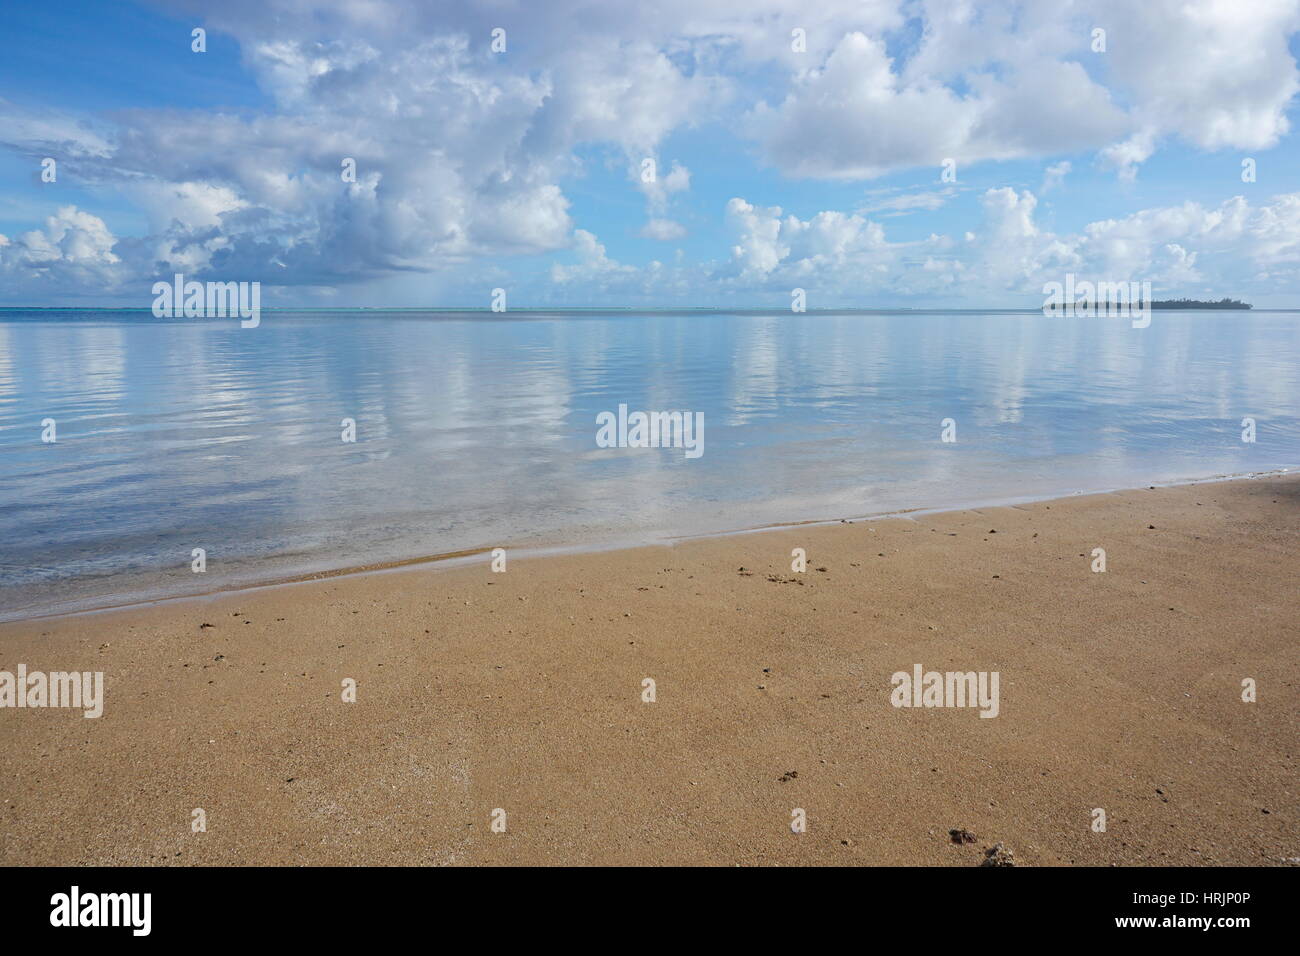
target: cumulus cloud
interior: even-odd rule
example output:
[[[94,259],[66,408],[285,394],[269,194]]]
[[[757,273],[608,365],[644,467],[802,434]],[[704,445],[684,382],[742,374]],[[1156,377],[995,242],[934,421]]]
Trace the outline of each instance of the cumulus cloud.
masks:
[[[805,221],[776,207],[759,207],[737,197],[727,203],[726,218],[735,239],[729,263],[717,270],[717,278],[764,288],[779,288],[811,282],[822,283],[825,288],[840,290],[847,275],[852,273],[858,282],[869,282],[888,271],[897,261],[901,246],[886,243],[883,227],[861,215],[825,210]]]
[[[537,301],[563,305],[606,304],[611,301],[626,304],[645,302],[662,306],[665,301],[675,301],[698,292],[695,282],[700,278],[698,269],[691,269],[683,265],[679,253],[677,262],[669,267],[655,259],[643,267],[621,263],[610,258],[605,247],[594,234],[578,228],[575,232],[573,252],[577,261],[570,265],[555,264],[550,269],[551,287],[537,297]]]
[[[788,94],[777,104],[760,103],[749,116],[750,131],[773,164],[791,175],[831,179],[861,179],[916,165],[939,165],[947,157],[964,163],[1102,149],[1104,162],[1130,180],[1162,139],[1178,138],[1203,149],[1271,147],[1289,130],[1286,112],[1300,82],[1287,40],[1300,26],[1298,5],[1292,0],[1263,0],[1247,12],[1218,0],[1158,0],[1137,5],[1125,0],[1102,0],[1064,5],[990,1],[978,4],[923,3],[923,35],[915,54],[902,66],[887,54],[884,39],[855,31],[846,33],[821,61],[794,76]],[[1106,51],[1092,50],[1092,29],[1106,30]]]
[[[729,260],[715,269],[709,279],[720,287],[781,291],[804,287],[811,302],[821,306],[867,305],[916,297],[938,305],[946,294],[964,302],[1033,305],[1047,281],[1062,281],[1067,271],[1090,281],[1150,281],[1158,294],[1240,294],[1238,284],[1247,276],[1263,290],[1293,288],[1300,275],[1300,193],[1281,195],[1255,207],[1239,196],[1211,208],[1196,203],[1142,210],[1124,218],[1093,221],[1076,233],[1053,233],[1036,222],[1037,199],[1031,192],[1007,187],[987,190],[981,198],[983,217],[981,228],[958,239],[933,234],[920,241],[890,241],[883,226],[857,214],[823,211],[805,220],[774,207],[761,207],[735,197],[727,203],[726,221],[734,239]]]
[[[114,288],[122,279],[121,261],[114,251],[116,240],[102,220],[73,206],[64,206],[46,219],[43,228],[24,233],[13,239],[0,234],[0,274],[11,287],[26,288],[54,285],[72,288]]]
[[[1041,229],[1034,221],[1036,199],[1029,193],[997,188],[985,194],[986,228],[970,246],[981,283],[970,291],[989,297],[1001,293],[1032,293],[1045,281],[1061,281],[1067,271],[1093,281],[1151,281],[1158,294],[1240,294],[1242,281],[1263,292],[1293,289],[1300,272],[1300,194],[1283,194],[1255,207],[1239,195],[1212,207],[1189,201],[1180,205],[1142,210],[1122,218],[1093,221],[1076,234],[1057,234]]]
[[[1081,64],[1035,57],[1027,62],[1006,64],[1001,75],[975,71],[963,77],[964,93],[926,74],[908,79],[897,70],[882,41],[856,32],[846,35],[822,67],[796,79],[791,91],[778,108],[760,104],[750,117],[750,129],[776,165],[793,175],[833,179],[865,179],[910,166],[938,166],[951,157],[960,165],[987,160],[1068,152],[1102,145],[1123,132],[1128,122],[1106,89],[1091,79]]]
[[[582,175],[588,147],[601,147],[634,170],[625,188],[644,202],[643,237],[676,242],[694,176],[670,154],[679,136],[707,123],[787,176],[858,182],[900,169],[1033,157],[1049,162],[1041,193],[1060,185],[1070,165],[1058,157],[1083,152],[1130,181],[1155,151],[1176,142],[1200,149],[1265,149],[1285,137],[1298,74],[1287,43],[1300,27],[1295,0],[1258,0],[1248,15],[1217,0],[1083,0],[1065,5],[996,0],[979,3],[830,0],[807,8],[781,0],[666,0],[657,4],[545,3],[233,0],[218,5],[179,0],[159,4],[236,40],[243,65],[267,95],[269,105],[236,113],[217,110],[130,110],[94,118],[52,108],[36,114],[0,101],[0,145],[31,160],[56,154],[77,183],[130,200],[148,223],[148,234],[114,237],[101,219],[62,207],[41,228],[5,240],[0,252],[8,293],[49,295],[127,287],[179,270],[204,278],[259,280],[301,290],[492,270],[506,257],[567,256],[577,261],[541,272],[568,289],[585,280],[697,296],[714,280],[733,290],[806,279],[908,291],[968,281],[980,246],[1000,244],[997,274],[1007,280],[1091,254],[1103,240],[1049,236],[1036,227],[1033,196],[1012,190],[986,194],[976,238],[887,242],[877,218],[937,210],[955,193],[943,190],[875,196],[856,212],[819,212],[807,219],[735,198],[722,213],[732,246],[711,263],[635,266],[616,263],[575,214],[564,185]],[[1288,270],[1290,210],[1281,199],[1246,213],[1261,237],[1244,247],[1264,258],[1248,268],[1272,281]],[[1171,276],[1212,276],[1221,253],[1202,244],[1224,224],[1200,236],[1171,231],[1147,252]],[[667,166],[649,183],[636,174],[647,156]],[[1106,29],[1106,52],[1090,49],[1091,30]],[[506,52],[489,47],[494,28],[506,30]],[[341,176],[344,160],[355,161],[355,180]]]
[[[1262,149],[1274,145],[1290,128],[1285,112],[1298,87],[1296,64],[1288,48],[1288,39],[1300,26],[1300,6],[1291,0],[1255,0],[1247,6],[1213,0],[1147,0],[1139,5],[1122,0],[1108,0],[1097,5],[1097,21],[1109,23],[1106,63],[1116,86],[1128,93],[1137,127],[1181,138],[1204,149]]]
[[[608,258],[605,246],[599,242],[595,235],[583,229],[577,229],[574,235],[574,246],[578,262],[573,266],[558,265],[552,267],[551,274],[552,280],[557,283],[604,281],[615,275],[634,275],[637,271],[634,267],[621,264]]]

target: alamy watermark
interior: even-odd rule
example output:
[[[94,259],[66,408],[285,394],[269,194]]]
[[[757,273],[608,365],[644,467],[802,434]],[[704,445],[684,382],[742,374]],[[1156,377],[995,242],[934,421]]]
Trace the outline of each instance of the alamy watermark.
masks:
[[[683,448],[687,459],[700,458],[704,450],[704,412],[675,411],[629,412],[627,404],[619,404],[617,414],[605,410],[597,414],[596,445],[601,448]]]
[[[152,894],[148,892],[116,893],[83,893],[77,885],[73,885],[68,893],[56,893],[50,898],[51,910],[49,921],[53,927],[128,927],[136,937],[148,936],[151,931],[151,912]]]
[[[1046,317],[1131,317],[1133,328],[1147,328],[1151,319],[1151,285],[1149,281],[1105,282],[1077,281],[1074,273],[1067,273],[1064,284],[1055,281],[1046,283],[1041,290],[1046,297],[1042,309]]]
[[[204,318],[241,317],[241,328],[256,328],[260,323],[260,282],[214,282],[186,281],[183,274],[177,273],[171,283],[160,281],[153,284],[152,293],[155,297],[152,310],[156,318]]]
[[[891,684],[895,687],[890,696],[891,703],[895,708],[906,707],[979,707],[981,718],[993,718],[999,715],[999,672],[924,672],[920,663],[914,665],[912,673],[900,671],[891,675]]]
[[[56,707],[83,709],[83,718],[92,719],[102,716],[104,700],[104,672],[56,672],[28,671],[25,664],[19,664],[16,673],[0,670],[0,708],[37,708]]]

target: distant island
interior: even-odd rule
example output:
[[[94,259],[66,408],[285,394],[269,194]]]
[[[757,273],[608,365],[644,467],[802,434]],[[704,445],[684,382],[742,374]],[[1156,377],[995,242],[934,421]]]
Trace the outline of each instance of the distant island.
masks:
[[[1165,300],[1158,300],[1150,302],[1150,309],[1201,309],[1224,310],[1248,310],[1252,308],[1251,304],[1228,298],[1225,298],[1217,302],[1187,299]]]

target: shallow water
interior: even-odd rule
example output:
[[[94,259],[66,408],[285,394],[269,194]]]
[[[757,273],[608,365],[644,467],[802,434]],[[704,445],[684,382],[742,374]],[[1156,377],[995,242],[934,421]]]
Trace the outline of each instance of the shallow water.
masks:
[[[264,313],[259,328],[241,329],[237,320],[159,319],[141,312],[0,312],[0,618],[221,588],[267,578],[485,547],[628,543],[768,524],[1094,491],[1300,465],[1300,314],[1154,312],[1150,327],[1136,330],[1127,319],[1051,319],[1024,313],[751,314],[460,314],[368,311]],[[703,455],[690,460],[681,448],[599,448],[596,415],[628,409],[704,412]],[[193,548],[207,549],[207,573],[190,572]],[[56,421],[57,442],[42,443],[42,419]],[[1247,415],[1257,421],[1257,442],[1240,440]],[[341,442],[343,418],[356,421],[356,443]],[[945,417],[956,423],[956,442],[940,441]]]

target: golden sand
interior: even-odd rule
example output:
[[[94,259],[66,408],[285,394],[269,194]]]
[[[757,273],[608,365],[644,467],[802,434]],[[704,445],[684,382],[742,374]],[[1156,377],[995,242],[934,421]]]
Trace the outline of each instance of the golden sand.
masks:
[[[453,569],[418,567],[93,614],[0,625],[0,670],[104,671],[107,697],[99,720],[68,709],[0,709],[0,862],[7,864],[977,864],[1000,842],[1019,864],[1279,864],[1300,862],[1296,767],[1300,666],[1300,482],[1291,476],[1124,492],[1023,505],[763,532],[607,553],[510,560],[504,574],[483,562]],[[976,709],[891,707],[891,674],[924,669],[999,673],[999,715],[985,720]],[[792,571],[792,548],[807,550],[807,571]],[[1093,548],[1106,549],[1106,573],[1092,572]],[[805,811],[807,832],[791,832],[793,810]],[[1256,681],[1258,701],[1242,701],[1244,679]],[[356,703],[341,699],[344,679],[356,680]],[[205,811],[206,833],[191,830],[196,808]],[[505,832],[491,830],[495,809],[505,810]],[[1106,832],[1093,831],[1096,808],[1106,811]],[[644,679],[654,680],[655,702],[643,701]],[[949,831],[964,829],[975,841],[956,844]]]

